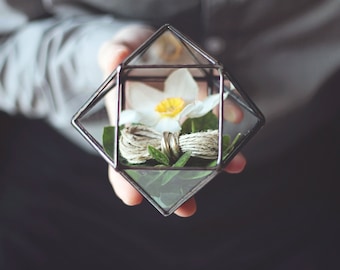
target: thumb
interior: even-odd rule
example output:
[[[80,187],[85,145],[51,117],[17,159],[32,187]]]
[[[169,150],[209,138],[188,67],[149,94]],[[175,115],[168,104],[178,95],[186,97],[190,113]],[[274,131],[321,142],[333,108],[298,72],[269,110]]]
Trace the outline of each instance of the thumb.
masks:
[[[99,66],[102,71],[104,75],[104,77],[106,77],[113,72],[118,65],[131,53],[131,49],[129,49],[126,45],[114,43],[113,41],[108,41],[103,44],[99,51],[98,56],[98,60]]]

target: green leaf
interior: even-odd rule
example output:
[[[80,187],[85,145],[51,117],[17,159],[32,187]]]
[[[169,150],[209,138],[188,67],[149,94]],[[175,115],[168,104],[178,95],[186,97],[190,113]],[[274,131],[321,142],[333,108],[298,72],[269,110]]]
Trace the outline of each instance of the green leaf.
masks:
[[[169,158],[163,153],[161,151],[150,145],[148,147],[148,151],[149,153],[152,157],[154,159],[158,162],[167,166],[169,166],[170,162]]]
[[[176,176],[179,174],[179,171],[173,170],[169,170],[164,172],[161,178],[161,185],[163,186],[169,182]]]
[[[234,147],[238,142],[242,136],[242,133],[238,133],[235,137],[231,144],[231,146],[233,146]]]
[[[229,135],[223,135],[222,140],[223,145],[222,149],[225,149],[229,146],[230,142],[231,139]]]
[[[179,171],[175,170],[173,171],[170,170],[163,173],[161,184],[163,186],[172,180],[174,177],[178,175]],[[191,152],[189,151],[187,152],[186,152],[178,159],[176,163],[173,164],[172,167],[184,167],[187,162],[190,158],[191,156]]]
[[[173,167],[184,167],[190,158],[191,156],[191,152],[189,151],[187,152],[185,152],[173,165]]]
[[[115,126],[107,126],[105,127],[104,128],[102,138],[104,151],[112,158],[113,158],[114,146]]]
[[[198,118],[190,118],[186,119],[182,125],[182,133],[185,134],[197,132],[202,131],[213,130],[218,129],[218,117],[211,111],[209,112],[203,116]]]
[[[181,180],[200,180],[205,177],[209,175],[214,171],[211,170],[205,170],[201,171],[190,171],[182,172],[181,175]]]
[[[224,148],[223,155],[223,159],[225,159],[228,154],[233,150],[235,146],[238,142],[242,136],[242,134],[240,133],[238,133],[233,140],[229,146],[225,149]]]
[[[214,160],[210,162],[207,166],[208,167],[215,167],[217,164],[217,160]]]

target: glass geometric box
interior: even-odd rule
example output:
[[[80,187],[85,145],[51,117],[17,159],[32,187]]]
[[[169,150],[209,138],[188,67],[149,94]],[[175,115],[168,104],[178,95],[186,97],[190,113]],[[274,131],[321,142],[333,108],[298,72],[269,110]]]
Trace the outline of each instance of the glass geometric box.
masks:
[[[241,148],[264,124],[264,116],[219,62],[204,51],[187,37],[170,25],[164,25],[124,61],[116,69],[73,117],[72,124],[109,164],[140,192],[151,204],[165,216],[169,215],[216,176]]]

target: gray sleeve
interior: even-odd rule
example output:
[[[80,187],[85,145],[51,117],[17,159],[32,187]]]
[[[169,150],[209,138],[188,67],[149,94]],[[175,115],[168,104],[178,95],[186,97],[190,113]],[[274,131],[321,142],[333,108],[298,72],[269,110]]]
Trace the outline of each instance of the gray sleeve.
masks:
[[[41,20],[30,23],[0,43],[0,109],[11,114],[23,114],[29,117],[42,117],[47,118],[56,126],[62,126],[69,123],[71,117],[74,113],[100,84],[103,78],[97,62],[98,50],[102,43],[112,38],[114,34],[126,24],[107,16],[96,17],[87,15],[65,20],[49,19]]]

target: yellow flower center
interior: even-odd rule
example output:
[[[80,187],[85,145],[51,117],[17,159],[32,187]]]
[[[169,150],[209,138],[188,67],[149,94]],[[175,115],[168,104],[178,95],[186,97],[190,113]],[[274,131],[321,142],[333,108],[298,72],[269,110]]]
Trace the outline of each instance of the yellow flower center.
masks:
[[[155,111],[159,113],[162,117],[174,117],[180,113],[183,109],[185,104],[185,101],[181,98],[167,98],[163,100],[155,107]]]

